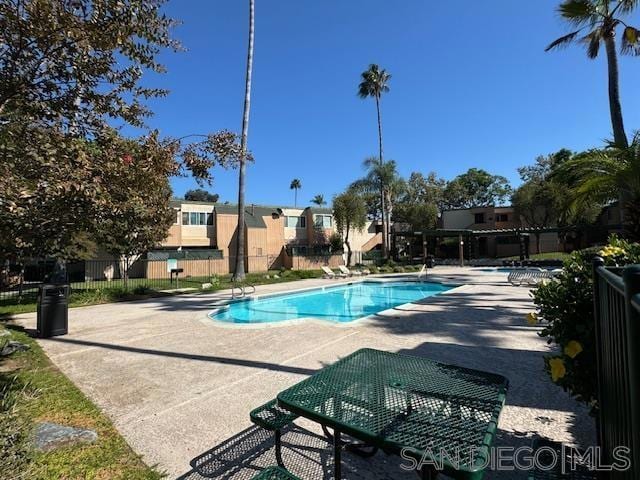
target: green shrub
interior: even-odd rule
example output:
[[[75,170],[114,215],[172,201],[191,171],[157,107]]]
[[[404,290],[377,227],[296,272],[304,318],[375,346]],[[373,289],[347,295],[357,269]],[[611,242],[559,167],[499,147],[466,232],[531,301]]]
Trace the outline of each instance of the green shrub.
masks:
[[[379,271],[378,267],[374,265],[373,265],[364,268],[368,268],[372,275],[373,274],[377,274]]]
[[[603,257],[607,266],[620,266],[633,263],[640,263],[640,244],[632,244],[612,236],[608,245],[599,251],[592,249],[575,252],[564,262],[563,272],[555,280],[539,286],[533,293],[534,302],[537,308],[537,313],[528,315],[530,323],[535,323],[539,318],[549,322],[539,334],[558,349],[553,355],[545,357],[545,367],[553,381],[580,401],[584,402],[590,406],[593,413],[597,407],[597,383],[593,295],[592,262],[596,254]]]
[[[400,266],[395,266],[397,267],[393,267],[393,272],[396,273],[404,273],[405,271],[404,267]]]
[[[133,290],[133,294],[136,295],[146,295],[151,293],[154,291],[147,285],[138,285],[140,286],[136,286]]]
[[[330,235],[330,236],[328,240],[329,241],[330,249],[332,253],[339,253],[343,251],[344,247],[344,243],[341,235],[336,232],[335,232]]]

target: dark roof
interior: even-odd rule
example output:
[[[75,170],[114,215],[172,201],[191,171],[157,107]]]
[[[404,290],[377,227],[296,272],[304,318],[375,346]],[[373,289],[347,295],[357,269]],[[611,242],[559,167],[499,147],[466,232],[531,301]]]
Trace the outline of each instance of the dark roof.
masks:
[[[313,207],[308,207],[304,210],[308,210],[313,214],[332,214],[333,212],[331,208]]]

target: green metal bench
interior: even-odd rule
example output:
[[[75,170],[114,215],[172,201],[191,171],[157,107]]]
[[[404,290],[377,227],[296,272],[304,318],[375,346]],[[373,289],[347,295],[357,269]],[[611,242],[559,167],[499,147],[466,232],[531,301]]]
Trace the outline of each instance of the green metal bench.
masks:
[[[279,466],[273,466],[265,469],[257,475],[252,478],[252,480],[300,480],[299,477],[295,476],[285,469]]]
[[[281,454],[281,430],[292,422],[299,416],[278,406],[276,398],[260,406],[250,412],[250,418],[253,423],[267,430],[275,432],[275,449],[276,459],[279,466],[284,467]],[[291,478],[289,477],[272,477],[274,478]]]

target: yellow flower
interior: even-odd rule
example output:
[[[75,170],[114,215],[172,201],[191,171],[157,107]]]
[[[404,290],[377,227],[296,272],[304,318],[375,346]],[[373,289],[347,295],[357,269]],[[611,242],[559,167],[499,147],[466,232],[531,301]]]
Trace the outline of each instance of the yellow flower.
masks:
[[[527,324],[532,325],[532,326],[537,324],[538,322],[537,314],[535,312],[531,312],[526,315]]]
[[[551,375],[553,382],[557,382],[560,379],[564,377],[566,373],[566,369],[564,363],[562,359],[557,357],[549,360],[549,364],[551,372]]]
[[[578,341],[573,340],[569,342],[568,343],[564,349],[564,353],[571,358],[575,358],[577,355],[583,351],[583,347],[582,346]]]

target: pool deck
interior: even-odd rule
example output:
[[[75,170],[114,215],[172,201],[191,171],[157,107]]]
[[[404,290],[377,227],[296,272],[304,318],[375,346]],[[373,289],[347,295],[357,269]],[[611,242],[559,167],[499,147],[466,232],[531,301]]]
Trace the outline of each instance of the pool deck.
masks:
[[[505,273],[479,272],[469,268],[439,267],[428,273],[434,280],[465,284],[444,294],[356,322],[337,324],[320,321],[301,321],[255,326],[222,325],[206,318],[208,312],[230,298],[228,290],[206,295],[187,294],[140,301],[71,309],[69,335],[39,341],[54,363],[84,392],[106,412],[136,452],[140,453],[148,464],[157,465],[172,478],[205,478],[190,467],[190,460],[211,478],[250,478],[260,466],[275,462],[268,448],[271,437],[250,426],[249,411],[320,368],[360,348],[367,347],[424,356],[448,363],[496,372],[511,380],[506,405],[500,419],[497,446],[530,446],[534,434],[579,445],[593,445],[594,428],[586,410],[554,385],[543,370],[542,356],[550,351],[544,340],[535,335],[539,328],[527,326],[523,315],[533,310],[528,288],[508,286]],[[331,455],[313,425],[300,421],[301,428],[285,434],[285,442],[308,446],[295,450],[285,449],[285,463],[304,478],[329,478]],[[379,454],[367,460],[345,454],[344,478],[417,478],[400,469],[401,458]],[[257,295],[336,284],[346,281],[317,279],[256,287]],[[526,478],[526,472],[490,472],[485,478],[508,479]],[[35,314],[17,315],[15,322],[26,328],[35,328]],[[225,456],[230,463],[220,467],[219,456]]]

